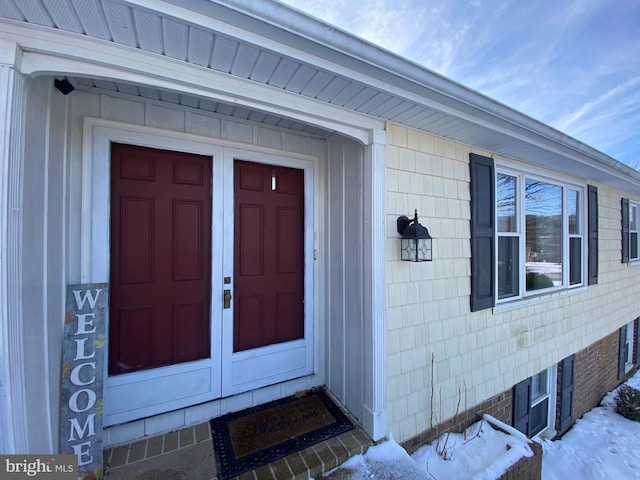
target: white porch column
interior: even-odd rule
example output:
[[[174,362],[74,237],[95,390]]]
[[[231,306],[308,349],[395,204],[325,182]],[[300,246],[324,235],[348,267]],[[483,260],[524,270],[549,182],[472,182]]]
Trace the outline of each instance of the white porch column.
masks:
[[[21,57],[21,49],[14,42],[0,41],[0,433],[0,453],[28,453],[25,400],[24,365],[22,342],[21,273],[22,254],[21,250],[22,238],[22,164],[24,148],[24,136],[25,82],[17,67]]]
[[[377,129],[371,130],[369,142],[365,147],[364,158],[364,225],[365,239],[363,263],[364,267],[364,306],[365,310],[364,343],[364,411],[363,426],[373,440],[379,440],[388,434],[388,421],[386,401],[385,338],[385,279],[384,275],[385,253],[384,246],[385,230],[384,189],[386,132]]]

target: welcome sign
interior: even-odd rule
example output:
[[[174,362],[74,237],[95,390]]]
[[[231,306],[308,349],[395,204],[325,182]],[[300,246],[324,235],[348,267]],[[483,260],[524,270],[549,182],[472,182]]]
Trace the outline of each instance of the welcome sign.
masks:
[[[99,479],[103,476],[102,453],[102,416],[105,336],[105,326],[108,302],[108,291],[107,284],[68,285],[67,291],[63,346],[60,431],[61,435],[61,452],[77,455],[78,461],[78,476],[84,479]]]

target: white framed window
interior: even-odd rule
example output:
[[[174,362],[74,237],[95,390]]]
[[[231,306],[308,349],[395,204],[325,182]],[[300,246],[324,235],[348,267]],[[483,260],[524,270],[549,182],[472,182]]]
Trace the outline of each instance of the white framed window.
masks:
[[[585,236],[586,232],[585,205],[585,187],[557,178],[551,179],[535,172],[519,171],[497,164],[496,169],[496,256],[496,287],[498,303],[550,291],[585,285]]]
[[[632,369],[634,364],[633,353],[634,338],[634,334],[635,320],[627,324],[626,333],[626,339],[624,347],[625,363],[625,373],[628,373]]]
[[[629,205],[629,261],[640,261],[639,253],[640,251],[639,244],[640,238],[639,234],[640,218],[639,219],[640,211],[640,204],[630,200]]]
[[[556,370],[554,366],[531,377],[531,400],[529,436],[532,437],[542,434],[554,426],[555,410],[555,386]]]
[[[513,407],[513,426],[530,438],[537,437],[553,438],[555,436],[556,388],[557,369],[555,365],[514,385],[512,397]]]

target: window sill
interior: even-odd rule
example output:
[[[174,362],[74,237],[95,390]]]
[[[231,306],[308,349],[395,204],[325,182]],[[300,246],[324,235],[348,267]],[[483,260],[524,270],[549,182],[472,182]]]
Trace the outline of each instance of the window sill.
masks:
[[[587,286],[578,286],[580,287],[569,288],[527,297],[509,301],[505,301],[496,305],[493,309],[493,313],[497,313],[514,309],[538,303],[556,299],[575,294],[583,293],[587,290]]]
[[[540,440],[542,441],[547,440],[551,441],[552,440],[556,437],[558,432],[555,429],[551,428],[547,428],[541,432],[531,438],[534,440]]]

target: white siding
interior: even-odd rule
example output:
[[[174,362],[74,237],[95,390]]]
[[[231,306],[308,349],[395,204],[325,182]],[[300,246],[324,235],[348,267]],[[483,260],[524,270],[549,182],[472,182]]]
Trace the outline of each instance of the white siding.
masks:
[[[327,360],[328,364],[327,385],[340,401],[358,418],[362,420],[362,412],[364,384],[363,371],[364,325],[365,319],[363,273],[363,189],[363,149],[358,144],[343,137],[335,135],[328,140],[328,242],[327,259],[328,277]]]
[[[31,451],[51,451],[57,447],[58,424],[57,403],[59,397],[60,351],[64,313],[64,254],[62,248],[64,240],[64,206],[65,170],[62,161],[64,150],[64,138],[55,134],[64,131],[64,122],[49,122],[49,112],[64,120],[66,103],[62,96],[56,96],[47,79],[36,79],[28,83],[26,120],[28,125],[24,159],[23,216],[23,267],[22,271],[23,317],[27,324],[23,330],[27,411],[27,426]]]

